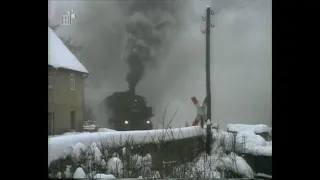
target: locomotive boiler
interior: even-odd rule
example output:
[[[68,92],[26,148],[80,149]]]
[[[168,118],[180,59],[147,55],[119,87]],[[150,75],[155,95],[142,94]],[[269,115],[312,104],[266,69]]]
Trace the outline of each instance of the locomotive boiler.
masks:
[[[102,102],[104,110],[107,114],[106,119],[108,126],[113,129],[118,131],[141,130],[149,130],[154,128],[150,119],[153,115],[152,111],[152,107],[148,107],[145,98],[136,94],[131,90],[124,92],[116,92],[110,96],[106,97]]]

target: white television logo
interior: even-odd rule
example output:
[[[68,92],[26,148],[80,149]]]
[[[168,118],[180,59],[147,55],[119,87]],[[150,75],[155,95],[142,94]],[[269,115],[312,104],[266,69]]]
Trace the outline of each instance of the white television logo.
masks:
[[[67,11],[67,14],[63,15],[62,16],[62,25],[71,25],[72,21],[72,19],[75,19],[76,17],[76,13],[75,15],[74,10],[70,10],[72,11]]]

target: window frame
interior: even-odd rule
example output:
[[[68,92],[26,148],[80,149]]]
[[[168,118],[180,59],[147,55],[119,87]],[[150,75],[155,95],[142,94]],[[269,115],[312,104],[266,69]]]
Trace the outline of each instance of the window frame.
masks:
[[[71,92],[72,91],[76,91],[76,78],[75,74],[71,73],[70,72],[69,79],[69,83]]]

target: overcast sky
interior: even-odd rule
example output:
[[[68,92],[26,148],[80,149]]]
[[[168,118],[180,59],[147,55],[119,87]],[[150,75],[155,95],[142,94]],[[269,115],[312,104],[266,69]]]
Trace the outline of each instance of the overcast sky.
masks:
[[[211,63],[212,117],[221,127],[225,127],[228,123],[261,124],[271,125],[272,117],[272,78],[271,39],[272,35],[271,26],[271,0],[219,0],[213,1],[201,0],[183,1],[185,10],[180,10],[177,22],[183,22],[183,26],[175,36],[169,52],[165,58],[159,62],[157,69],[149,68],[144,78],[138,85],[136,90],[137,94],[147,97],[148,102],[155,107],[156,119],[161,119],[165,108],[170,102],[167,118],[169,120],[175,110],[179,109],[171,126],[176,127],[184,126],[187,121],[190,125],[196,116],[196,110],[190,99],[194,95],[201,101],[205,98],[205,35],[200,32],[205,26],[201,19],[207,5],[211,5],[216,13],[213,18],[216,27],[212,29],[211,46]],[[121,39],[123,31],[122,25],[126,17],[122,13],[122,5],[117,1],[76,1],[50,0],[49,5],[49,24],[53,25],[61,23],[61,16],[67,11],[73,9],[76,14],[76,18],[71,26],[61,27],[58,31],[58,35],[72,38],[73,43],[81,45],[85,48],[79,53],[79,58],[89,70],[90,75],[86,83],[86,100],[93,106],[99,103],[102,99],[116,91],[125,91],[128,87],[125,79],[128,68],[125,62],[120,57],[123,43]]]

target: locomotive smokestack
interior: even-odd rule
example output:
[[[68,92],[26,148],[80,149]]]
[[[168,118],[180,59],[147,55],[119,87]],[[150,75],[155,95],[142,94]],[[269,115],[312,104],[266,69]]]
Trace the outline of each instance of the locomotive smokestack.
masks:
[[[133,94],[135,94],[135,87],[131,86],[130,86],[128,91]]]

